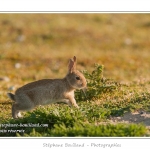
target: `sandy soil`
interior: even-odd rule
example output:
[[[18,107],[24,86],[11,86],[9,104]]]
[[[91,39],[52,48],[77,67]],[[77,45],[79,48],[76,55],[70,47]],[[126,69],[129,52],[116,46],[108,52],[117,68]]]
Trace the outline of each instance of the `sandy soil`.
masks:
[[[150,112],[146,112],[142,111],[141,112],[127,113],[123,114],[125,115],[121,117],[115,117],[111,118],[110,122],[113,123],[120,123],[118,122],[123,123],[138,123],[136,124],[141,123],[146,124],[144,125],[150,129]]]

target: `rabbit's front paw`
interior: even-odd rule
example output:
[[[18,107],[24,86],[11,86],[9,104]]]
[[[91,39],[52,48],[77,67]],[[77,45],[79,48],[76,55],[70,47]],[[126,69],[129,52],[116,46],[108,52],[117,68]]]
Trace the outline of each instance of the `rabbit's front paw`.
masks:
[[[77,104],[73,105],[77,108],[79,108],[79,106]]]

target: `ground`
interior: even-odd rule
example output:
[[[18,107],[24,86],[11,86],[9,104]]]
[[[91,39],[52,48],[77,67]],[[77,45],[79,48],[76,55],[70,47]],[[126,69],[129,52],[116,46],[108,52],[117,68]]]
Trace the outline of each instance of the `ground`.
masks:
[[[150,129],[150,113],[148,112],[143,112],[145,113],[141,112],[128,113],[130,112],[126,113],[122,116],[120,117],[115,117],[111,118],[111,121],[109,122],[116,123],[138,123],[136,124],[140,123],[144,123],[142,124],[146,125],[146,127]]]

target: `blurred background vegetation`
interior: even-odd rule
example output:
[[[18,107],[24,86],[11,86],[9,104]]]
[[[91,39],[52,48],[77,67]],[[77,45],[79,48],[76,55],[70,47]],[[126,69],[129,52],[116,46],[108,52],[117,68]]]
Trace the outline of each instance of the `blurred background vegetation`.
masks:
[[[150,46],[150,37],[148,33],[150,32],[150,23],[149,14],[0,14],[0,77],[7,77],[13,82],[19,84],[22,80],[26,81],[44,78],[50,78],[61,77],[65,75],[67,70],[68,59],[73,56],[76,55],[78,59],[78,69],[83,70],[83,69],[90,70],[95,62],[104,65],[105,69],[105,76],[120,81],[130,82],[131,81],[138,81],[144,79],[149,80],[150,68],[150,58],[149,60],[150,52],[149,48]]]

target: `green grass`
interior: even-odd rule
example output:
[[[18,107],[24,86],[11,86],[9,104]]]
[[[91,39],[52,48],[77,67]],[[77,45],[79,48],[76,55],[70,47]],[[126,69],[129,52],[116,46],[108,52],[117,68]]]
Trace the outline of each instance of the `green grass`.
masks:
[[[109,121],[113,117],[121,116],[127,112],[134,112],[142,110],[150,113],[150,58],[149,60],[150,53],[149,49],[150,45],[150,38],[148,34],[150,29],[149,14],[0,14],[0,32],[1,36],[0,41],[0,77],[8,77],[11,81],[0,81],[0,124],[25,124],[29,123],[36,124],[48,124],[48,127],[8,127],[7,130],[25,129],[25,133],[0,133],[0,136],[93,136],[128,136],[149,136],[149,129],[143,124],[129,124],[121,123],[110,124]],[[15,120],[11,118],[11,107],[12,103],[5,94],[9,91],[13,92],[19,87],[29,82],[45,78],[60,78],[64,77],[67,71],[67,65],[69,58],[73,57],[76,54],[78,63],[77,68],[83,72],[88,82],[88,88],[85,97],[82,91],[76,91],[75,96],[80,109],[70,108],[63,104],[55,104],[43,107],[38,107],[31,112],[25,112],[23,118]],[[19,68],[14,67],[18,62],[22,66]],[[1,126],[0,130],[5,129]]]
[[[55,107],[54,105],[51,107],[44,108],[44,107],[36,109],[34,112],[26,114],[24,118],[16,120],[13,120],[13,119],[5,121],[5,124],[20,124],[23,126],[15,127],[6,127],[8,128],[1,127],[1,131],[5,129],[9,132],[1,134],[3,136],[56,136],[93,136],[91,137],[104,136],[108,137],[110,136],[114,137],[119,136],[119,137],[130,136],[142,136],[146,135],[147,130],[145,126],[141,124],[140,125],[132,124],[126,125],[128,124],[119,124],[115,125],[111,124],[106,124],[100,123],[100,119],[102,121],[103,117],[104,117],[102,113],[98,112],[101,109],[97,108],[96,110],[92,111],[90,111],[94,109],[80,109],[78,110],[56,105]],[[43,126],[41,127],[22,127],[26,124],[32,124],[38,124],[38,123]],[[11,133],[8,131],[12,129],[15,130],[25,130],[24,133],[14,132],[16,133]],[[103,111],[107,111],[105,110],[103,109]],[[99,123],[97,122],[99,119]]]

